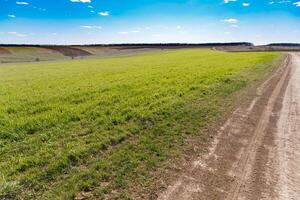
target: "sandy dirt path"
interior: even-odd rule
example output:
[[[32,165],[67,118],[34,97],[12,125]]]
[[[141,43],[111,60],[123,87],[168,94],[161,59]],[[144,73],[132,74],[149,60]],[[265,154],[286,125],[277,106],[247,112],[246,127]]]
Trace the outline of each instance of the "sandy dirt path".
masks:
[[[257,89],[251,101],[237,108],[230,119],[221,127],[208,153],[187,164],[179,178],[158,195],[158,200],[185,200],[202,199],[206,200],[215,199],[238,200],[278,199],[279,200],[300,200],[300,54],[294,53],[290,53],[279,68]]]
[[[275,191],[278,194],[277,199],[284,200],[300,200],[300,54],[294,55],[291,64],[292,70],[290,80],[284,95],[283,99],[282,108],[279,114],[279,118],[277,124],[277,130],[275,134],[275,150],[269,156],[269,162],[275,161],[275,165],[271,166],[273,167],[267,172],[270,174],[278,174],[278,180],[276,184]]]

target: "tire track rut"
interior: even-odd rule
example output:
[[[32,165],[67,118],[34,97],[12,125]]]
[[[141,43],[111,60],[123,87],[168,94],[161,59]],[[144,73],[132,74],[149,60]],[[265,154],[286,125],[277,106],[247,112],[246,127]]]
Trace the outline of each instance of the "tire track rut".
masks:
[[[217,136],[214,140],[208,153],[191,162],[179,178],[157,197],[161,200],[225,199],[227,200],[254,199],[277,199],[281,200],[294,199],[300,199],[300,193],[295,191],[300,191],[300,167],[294,167],[300,165],[300,102],[300,80],[300,56],[296,53],[289,53],[280,67],[257,89],[252,101],[248,104],[240,106],[232,115],[219,131]],[[296,174],[296,178],[292,177],[292,173]],[[288,146],[292,146],[293,153]],[[291,166],[297,170],[291,170]]]

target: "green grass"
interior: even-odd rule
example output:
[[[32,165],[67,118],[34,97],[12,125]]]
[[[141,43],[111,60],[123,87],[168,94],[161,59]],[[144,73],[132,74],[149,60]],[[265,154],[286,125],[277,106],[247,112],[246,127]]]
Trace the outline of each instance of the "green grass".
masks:
[[[227,110],[233,94],[261,77],[271,69],[279,53],[229,53],[195,49],[158,52],[129,57],[106,59],[96,59],[11,65],[1,65],[0,72],[0,199],[71,199],[81,191],[90,191],[94,198],[121,199],[130,199],[128,186],[143,185],[150,179],[151,172],[155,170],[165,161],[173,158],[183,150],[185,138],[201,137],[203,127],[213,123]]]

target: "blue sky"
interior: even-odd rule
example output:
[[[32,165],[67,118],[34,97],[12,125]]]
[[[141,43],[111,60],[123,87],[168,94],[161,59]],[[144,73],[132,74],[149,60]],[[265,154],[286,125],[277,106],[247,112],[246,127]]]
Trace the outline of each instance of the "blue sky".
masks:
[[[300,0],[16,0],[0,0],[0,43],[47,44],[80,44],[103,43],[180,42],[202,43],[207,42],[230,42],[247,41],[259,44],[275,42],[300,42]]]

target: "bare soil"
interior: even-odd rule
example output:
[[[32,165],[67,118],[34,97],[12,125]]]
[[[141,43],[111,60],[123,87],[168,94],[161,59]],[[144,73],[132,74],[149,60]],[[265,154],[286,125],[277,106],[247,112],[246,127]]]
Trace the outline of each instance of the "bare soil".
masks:
[[[161,50],[162,49],[148,48],[130,48],[112,47],[108,47],[90,46],[76,46],[77,49],[81,49],[88,52],[93,55],[99,57],[104,58],[108,57],[123,56],[127,56],[140,54],[148,52]]]
[[[256,89],[256,94],[252,96],[252,101],[246,104],[242,103],[233,113],[231,117],[223,124],[211,145],[208,152],[189,162],[184,164],[185,167],[175,172],[177,178],[157,195],[154,199],[165,200],[183,200],[202,199],[207,200],[214,199],[226,199],[230,200],[241,199],[253,200],[262,199],[275,199],[282,200],[295,199],[300,199],[300,54],[294,53],[289,53],[284,62],[261,86]]]
[[[10,53],[7,49],[0,47],[0,55],[3,54],[10,54]]]
[[[58,52],[66,56],[73,57],[84,56],[93,55],[87,51],[73,47],[65,46],[45,46],[42,48],[50,49]]]

